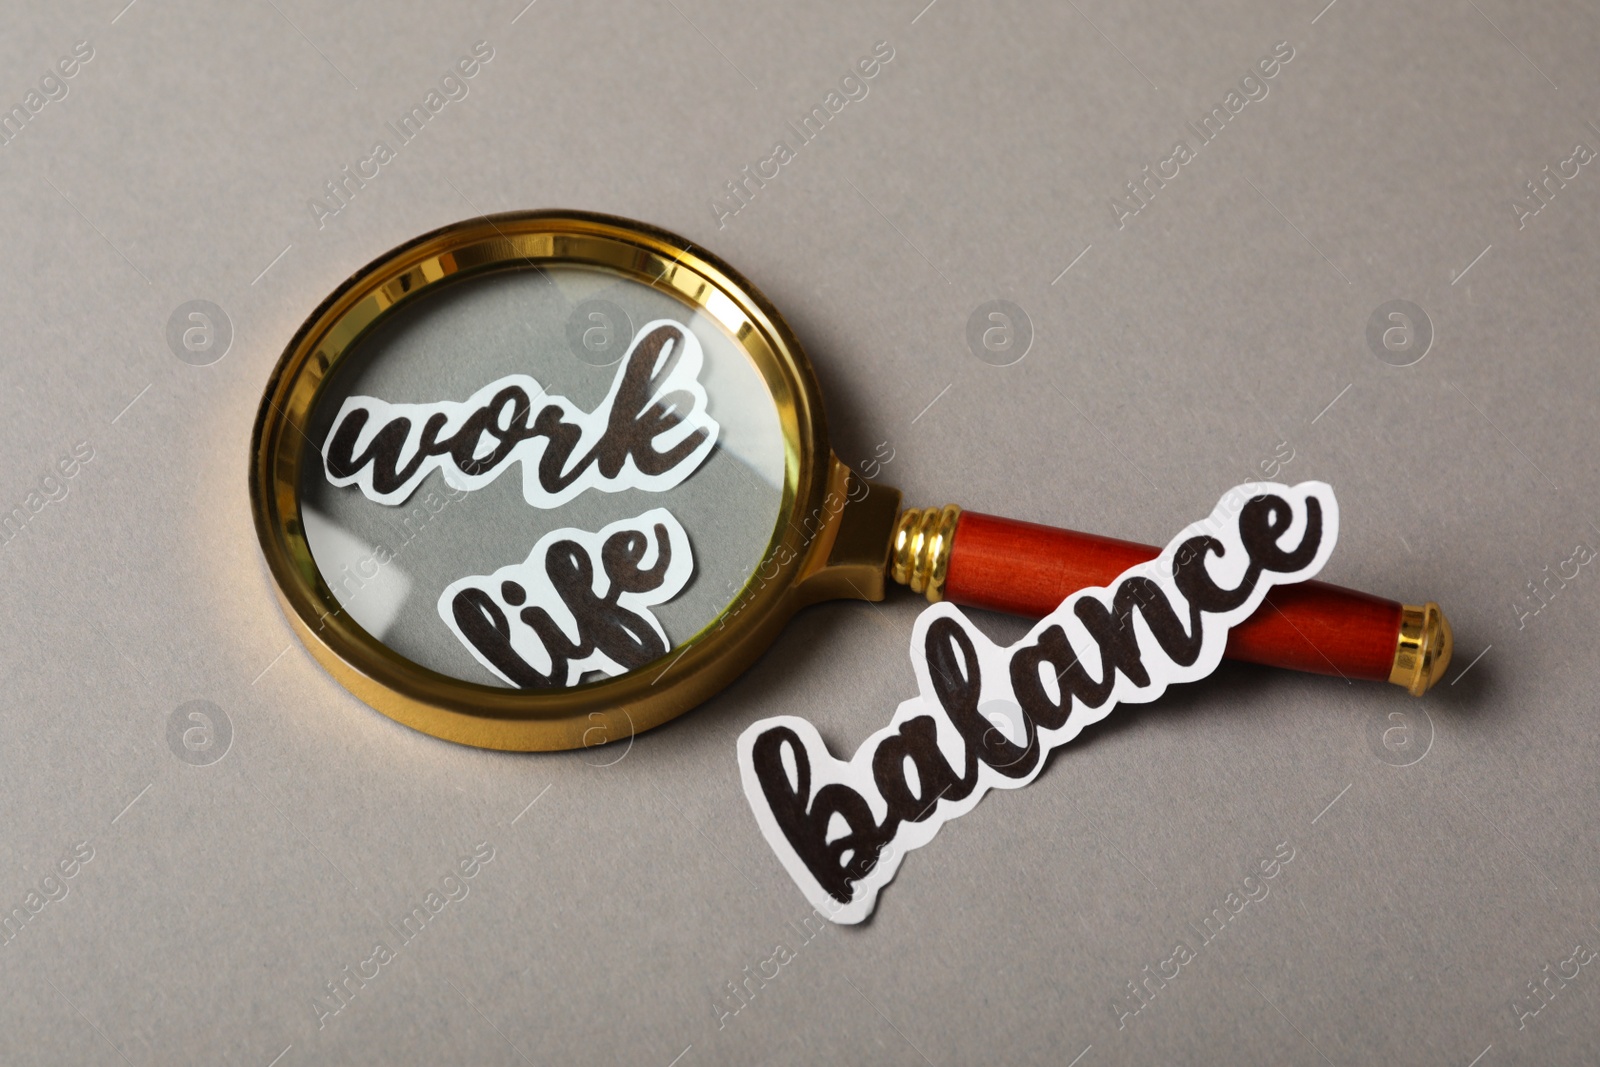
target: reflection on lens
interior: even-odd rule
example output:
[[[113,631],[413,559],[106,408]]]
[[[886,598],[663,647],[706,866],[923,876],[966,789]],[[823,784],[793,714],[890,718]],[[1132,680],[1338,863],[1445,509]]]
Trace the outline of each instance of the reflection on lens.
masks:
[[[308,428],[300,502],[305,534],[320,574],[351,619],[400,655],[455,679],[530,689],[564,688],[633,671],[662,658],[716,619],[756,569],[778,522],[784,474],[784,441],[772,395],[744,350],[712,318],[645,284],[578,266],[479,275],[444,287],[386,321],[351,352],[320,391]]]

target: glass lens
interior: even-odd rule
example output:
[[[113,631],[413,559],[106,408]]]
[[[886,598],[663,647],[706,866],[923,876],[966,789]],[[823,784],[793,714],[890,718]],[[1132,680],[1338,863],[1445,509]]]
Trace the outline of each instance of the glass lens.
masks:
[[[637,670],[668,655],[712,621],[732,602],[761,562],[779,520],[785,467],[784,439],[773,397],[745,351],[715,320],[663,291],[621,276],[587,268],[558,266],[481,275],[444,286],[388,320],[352,350],[323,388],[309,422],[300,501],[305,534],[320,574],[351,618],[390,648],[419,665],[461,680],[522,688],[565,688]]]

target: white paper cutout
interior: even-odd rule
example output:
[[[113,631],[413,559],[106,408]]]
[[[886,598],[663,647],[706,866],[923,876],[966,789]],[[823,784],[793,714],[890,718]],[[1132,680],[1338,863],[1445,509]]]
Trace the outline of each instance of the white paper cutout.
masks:
[[[694,567],[689,537],[675,516],[662,507],[611,524],[594,533],[564,527],[541,536],[526,561],[501,568],[490,575],[465,577],[446,587],[437,604],[445,624],[484,667],[512,686],[523,688],[575,686],[589,671],[614,676],[636,669],[669,652],[672,643],[650,608],[673,599],[688,584]]]
[[[681,323],[661,318],[640,328],[620,362],[607,397],[590,413],[563,397],[550,394],[529,375],[513,374],[481,387],[464,402],[390,403],[371,396],[350,396],[342,405],[322,449],[324,472],[334,486],[357,485],[370,500],[387,505],[401,505],[433,470],[440,470],[449,485],[470,491],[491,483],[514,462],[522,465],[524,498],[531,506],[554,509],[590,488],[611,492],[634,488],[658,493],[675,487],[701,465],[716,443],[720,426],[707,412],[707,396],[699,378],[704,356],[697,336]]]
[[[744,790],[763,834],[809,902],[837,923],[856,924],[867,917],[906,853],[929,842],[942,824],[971,810],[990,788],[1019,789],[1037,777],[1048,754],[1122,703],[1152,702],[1172,684],[1210,675],[1222,658],[1229,630],[1254,612],[1273,586],[1306,580],[1320,571],[1338,539],[1338,506],[1331,487],[1319,481],[1292,486],[1249,482],[1228,492],[1208,518],[1187,527],[1154,560],[1128,569],[1108,586],[1079,590],[1010,647],[995,646],[951,603],[934,604],[920,614],[912,630],[911,657],[920,695],[900,704],[888,726],[868,737],[848,762],[833,758],[815,728],[805,719],[782,715],[753,723],[738,739],[737,754]]]

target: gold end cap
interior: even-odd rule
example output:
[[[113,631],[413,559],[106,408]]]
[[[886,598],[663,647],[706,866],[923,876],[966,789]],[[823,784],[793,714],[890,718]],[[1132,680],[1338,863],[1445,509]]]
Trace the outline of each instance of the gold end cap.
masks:
[[[1424,605],[1403,605],[1401,622],[1390,682],[1406,688],[1414,696],[1422,696],[1443,676],[1450,662],[1453,650],[1453,635],[1450,624],[1437,603],[1429,602]]]
[[[956,526],[961,513],[959,506],[951,504],[942,508],[908,509],[901,512],[893,531],[888,569],[889,578],[917,592],[924,593],[931,604],[939,602],[942,598]]]

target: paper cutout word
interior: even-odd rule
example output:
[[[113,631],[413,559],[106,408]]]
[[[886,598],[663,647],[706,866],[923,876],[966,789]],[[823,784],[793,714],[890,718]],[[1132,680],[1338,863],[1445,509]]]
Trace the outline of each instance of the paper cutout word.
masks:
[[[641,327],[621,361],[607,397],[591,412],[584,412],[564,397],[548,394],[532,376],[513,374],[486,385],[464,402],[390,403],[365,395],[345,399],[321,452],[328,480],[335,486],[358,485],[369,499],[389,506],[403,503],[432,470],[439,469],[452,487],[471,490],[489,484],[512,463],[523,464],[523,496],[531,506],[557,508],[589,488],[613,492],[633,488],[656,492],[673,488],[700,466],[715,444],[720,425],[707,413],[707,397],[698,377],[704,359],[700,343],[689,328],[670,320],[656,320]]]
[[[893,878],[905,853],[927,843],[943,823],[970,811],[989,788],[1021,788],[1040,774],[1046,755],[1121,704],[1153,701],[1173,683],[1197,680],[1212,672],[1222,657],[1229,629],[1254,613],[1272,586],[1309,579],[1322,568],[1337,539],[1338,511],[1332,488],[1318,481],[1292,486],[1252,482],[1231,490],[1207,519],[1187,527],[1153,560],[1126,570],[1109,587],[1080,589],[1009,648],[995,646],[953,605],[939,602],[921,613],[912,631],[911,656],[920,695],[899,705],[888,727],[870,736],[847,763],[833,758],[816,729],[805,719],[785,715],[758,721],[740,735],[737,752],[744,790],[763,834],[810,903],[839,923],[858,923],[871,913],[879,890]]]
[[[541,537],[525,562],[501,568],[490,575],[466,577],[447,586],[437,604],[441,617],[481,664],[509,684],[522,688],[575,686],[587,672],[596,671],[613,676],[632,671],[667,653],[671,644],[650,608],[674,598],[687,585],[694,567],[688,535],[674,516],[660,508],[607,525],[595,534],[572,528],[554,530]]]

